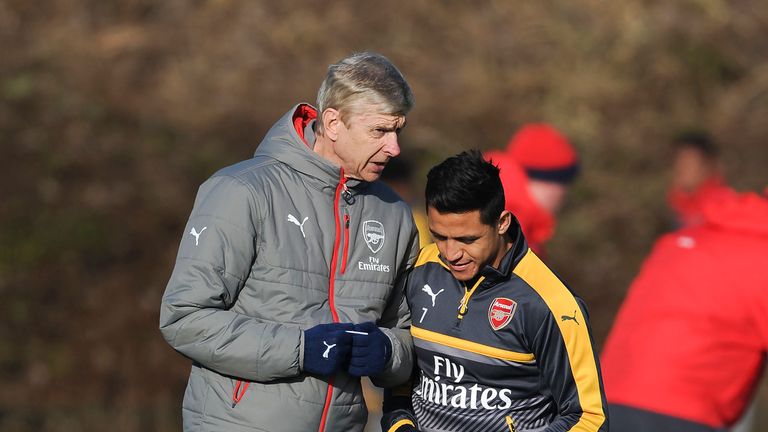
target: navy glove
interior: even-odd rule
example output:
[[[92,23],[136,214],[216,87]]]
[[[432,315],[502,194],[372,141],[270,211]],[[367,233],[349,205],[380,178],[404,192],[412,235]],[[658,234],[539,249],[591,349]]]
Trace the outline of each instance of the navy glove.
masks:
[[[350,323],[331,323],[329,324],[321,324],[304,331],[304,356],[302,369],[306,372],[318,375],[330,375],[346,365],[351,347],[352,335],[345,332],[355,327]]]
[[[357,376],[373,376],[382,372],[389,360],[392,351],[391,342],[387,336],[378,327],[375,323],[371,322],[354,325],[354,331],[366,333],[368,335],[356,334],[352,334],[352,347],[348,371],[350,375]]]

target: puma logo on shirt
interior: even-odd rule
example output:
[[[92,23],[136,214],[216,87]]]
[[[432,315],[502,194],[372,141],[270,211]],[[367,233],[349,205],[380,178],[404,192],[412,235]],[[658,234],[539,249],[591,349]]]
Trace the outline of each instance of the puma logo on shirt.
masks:
[[[573,316],[563,315],[561,316],[561,320],[563,321],[572,320],[572,321],[576,322],[577,325],[580,325],[576,318],[576,312],[575,310]]]
[[[426,283],[422,289],[422,291],[426,292],[431,298],[433,308],[434,307],[436,303],[436,299],[438,295],[444,291],[444,289],[441,289],[436,293],[433,292],[431,287],[427,284]]]

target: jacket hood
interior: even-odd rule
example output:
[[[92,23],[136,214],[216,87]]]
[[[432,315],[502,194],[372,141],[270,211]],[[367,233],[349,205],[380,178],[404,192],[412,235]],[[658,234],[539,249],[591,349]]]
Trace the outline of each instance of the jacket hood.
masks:
[[[339,183],[341,176],[341,168],[332,162],[317,154],[313,149],[315,142],[315,137],[313,125],[317,117],[317,110],[309,104],[300,103],[287,112],[272,126],[254,152],[254,156],[261,156],[276,159],[290,166],[301,173],[319,180],[325,184],[334,186]],[[355,187],[364,183],[358,180],[350,179],[346,183],[348,187]]]
[[[705,202],[703,210],[705,224],[718,228],[764,236],[768,236],[768,199],[755,193],[745,193],[720,197]]]

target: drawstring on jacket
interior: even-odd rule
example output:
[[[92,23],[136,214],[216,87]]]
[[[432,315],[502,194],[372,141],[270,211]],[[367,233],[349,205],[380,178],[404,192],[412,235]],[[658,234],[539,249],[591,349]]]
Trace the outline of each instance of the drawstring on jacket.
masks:
[[[240,401],[243,397],[250,383],[242,380],[238,380],[235,385],[232,400],[233,398],[232,408],[234,408]]]

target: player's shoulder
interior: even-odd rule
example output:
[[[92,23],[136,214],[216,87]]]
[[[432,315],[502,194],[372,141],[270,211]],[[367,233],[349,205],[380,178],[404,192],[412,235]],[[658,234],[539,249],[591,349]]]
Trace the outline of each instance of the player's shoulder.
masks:
[[[523,287],[522,294],[529,300],[528,307],[546,314],[556,311],[560,313],[571,309],[573,305],[577,305],[580,301],[563,280],[551,269],[530,249],[526,254],[517,264],[513,270],[518,282]]]

